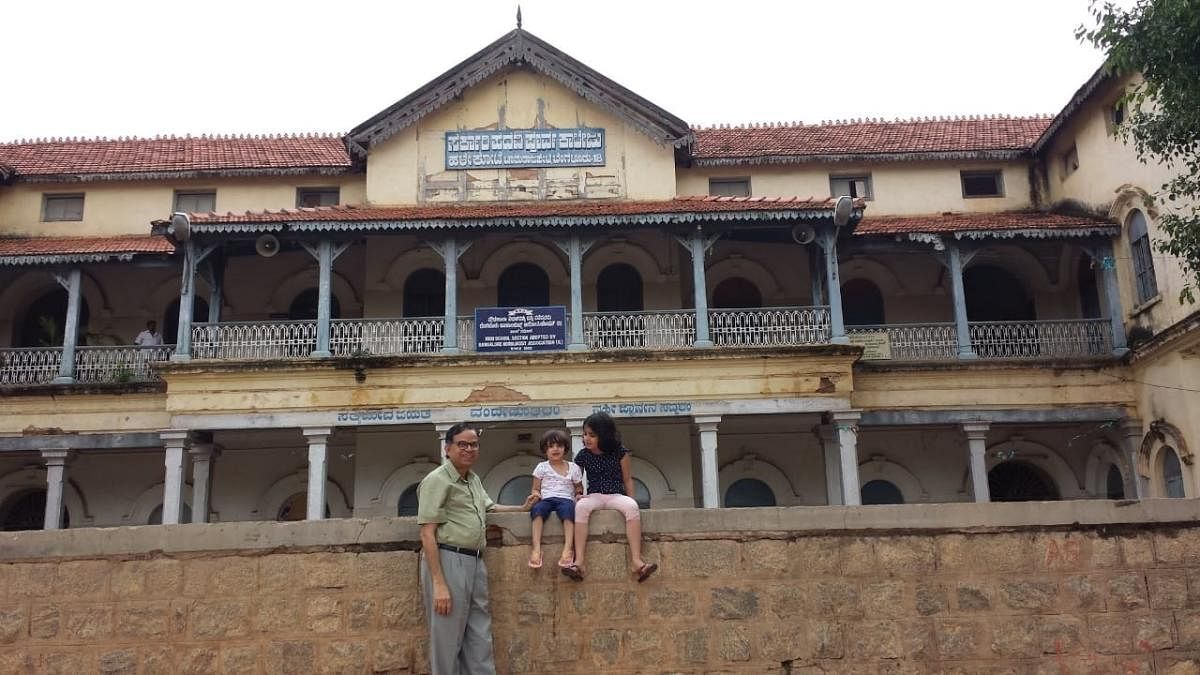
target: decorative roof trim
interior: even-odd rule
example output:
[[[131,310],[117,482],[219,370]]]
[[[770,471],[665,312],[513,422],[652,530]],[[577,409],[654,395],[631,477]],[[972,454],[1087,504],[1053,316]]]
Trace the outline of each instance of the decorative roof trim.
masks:
[[[939,251],[945,250],[945,245],[941,236],[936,234],[926,233],[909,233],[907,236],[908,240],[917,243],[933,245],[934,250]]]
[[[1065,106],[1054,118],[1042,134],[1032,146],[1031,150],[1034,155],[1041,154],[1074,113],[1083,105],[1100,86],[1114,76],[1109,72],[1107,63],[1096,70],[1093,74],[1075,93]]]
[[[508,33],[407,96],[351,130],[347,136],[351,148],[360,151],[375,146],[453,100],[465,90],[481,82],[507,67],[525,65],[553,79],[587,100],[615,113],[657,142],[679,148],[693,144],[693,135],[687,123],[523,29],[518,28]]]
[[[124,172],[84,174],[16,174],[12,182],[33,183],[81,183],[123,181],[142,181],[223,177],[290,176],[316,175],[321,176],[335,176],[356,173],[351,167],[301,167],[295,168],[228,169],[140,172]]]
[[[746,165],[776,165],[818,163],[861,162],[904,162],[917,161],[962,160],[1006,161],[1020,159],[1026,159],[1031,155],[1025,150],[1015,150],[945,151],[886,153],[855,153],[839,154],[833,153],[811,154],[780,154],[760,156],[704,157],[693,157],[692,166],[703,167]]]
[[[1007,239],[1021,237],[1037,239],[1080,238],[1102,236],[1114,236],[1120,234],[1120,227],[1113,225],[1108,226],[1100,226],[1073,228],[1037,228],[959,231],[953,232],[955,239],[970,239],[975,240],[988,238]]]
[[[0,256],[0,266],[52,265],[105,262],[115,261],[126,262],[131,261],[136,255],[170,255],[165,253],[124,252],[107,252],[99,253],[29,255],[11,256]]]

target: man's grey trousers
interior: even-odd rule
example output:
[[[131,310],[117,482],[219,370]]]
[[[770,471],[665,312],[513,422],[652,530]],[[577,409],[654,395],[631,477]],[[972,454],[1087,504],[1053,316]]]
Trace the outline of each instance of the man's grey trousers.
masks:
[[[429,654],[432,675],[494,675],[496,671],[494,663],[486,565],[482,559],[445,550],[438,549],[442,569],[451,597],[451,612],[447,616],[434,613],[432,601],[432,581],[423,555],[420,564],[420,576],[430,632]]]

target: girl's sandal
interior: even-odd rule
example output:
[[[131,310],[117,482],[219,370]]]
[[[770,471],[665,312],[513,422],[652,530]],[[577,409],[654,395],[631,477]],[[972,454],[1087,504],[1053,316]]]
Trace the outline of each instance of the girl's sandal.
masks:
[[[563,557],[558,561],[558,567],[563,568],[569,567],[574,565],[574,558],[572,554],[571,556]]]
[[[584,577],[583,573],[578,566],[573,563],[572,564],[562,567],[561,571],[564,576],[566,576],[575,581],[582,581]]]
[[[640,583],[644,582],[657,571],[658,567],[657,563],[650,563],[648,564],[643,564],[635,573],[636,581]]]

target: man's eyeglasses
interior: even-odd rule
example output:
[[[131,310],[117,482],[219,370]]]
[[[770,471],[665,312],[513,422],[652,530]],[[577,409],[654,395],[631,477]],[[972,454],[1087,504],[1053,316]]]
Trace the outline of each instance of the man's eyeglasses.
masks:
[[[462,451],[478,451],[480,446],[479,441],[456,441],[455,446]]]

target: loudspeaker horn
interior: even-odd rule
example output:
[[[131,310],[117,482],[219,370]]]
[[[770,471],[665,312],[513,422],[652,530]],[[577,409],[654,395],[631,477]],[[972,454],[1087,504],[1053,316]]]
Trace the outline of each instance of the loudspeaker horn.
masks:
[[[815,230],[812,226],[805,224],[796,224],[791,230],[791,236],[795,242],[802,245],[806,245],[814,241],[816,234]]]
[[[280,249],[280,243],[277,237],[271,234],[263,234],[255,241],[255,249],[258,254],[263,257],[271,257],[277,254]]]
[[[187,241],[190,236],[190,220],[186,213],[180,212],[175,212],[172,215],[168,232],[176,241],[181,243]]]

